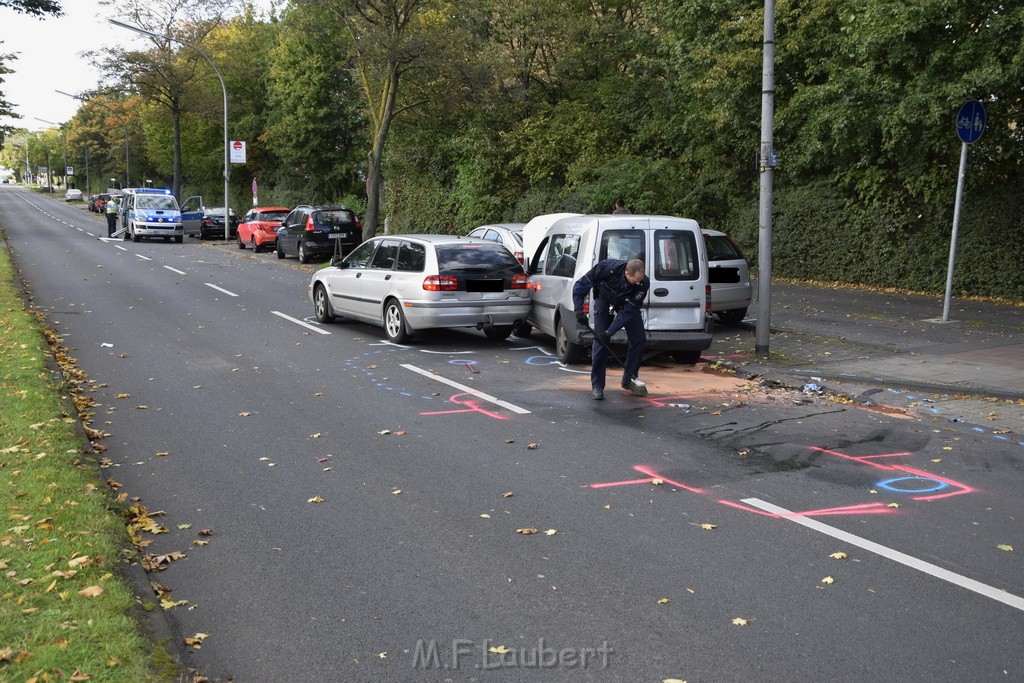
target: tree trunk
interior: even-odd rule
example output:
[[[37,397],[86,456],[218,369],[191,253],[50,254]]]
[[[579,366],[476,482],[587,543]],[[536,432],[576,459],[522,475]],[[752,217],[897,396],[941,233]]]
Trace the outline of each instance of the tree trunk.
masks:
[[[380,215],[381,175],[382,158],[394,113],[394,105],[396,100],[399,80],[398,67],[391,64],[390,72],[384,84],[383,101],[384,105],[377,120],[379,124],[375,132],[373,148],[369,155],[369,166],[367,174],[367,209],[365,219],[363,223],[363,237],[364,241],[376,235]]]
[[[172,192],[179,202],[182,200],[181,193],[182,168],[181,153],[181,147],[180,106],[177,98],[174,98],[171,103],[173,138],[172,146],[173,148],[173,175]]]

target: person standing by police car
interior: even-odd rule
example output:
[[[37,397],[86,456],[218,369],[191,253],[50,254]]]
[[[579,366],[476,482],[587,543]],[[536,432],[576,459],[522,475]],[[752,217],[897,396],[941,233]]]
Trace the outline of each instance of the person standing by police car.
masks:
[[[573,301],[575,316],[581,327],[588,324],[587,314],[583,312],[584,302],[590,291],[594,291],[594,327],[595,339],[592,346],[592,364],[591,379],[593,400],[602,400],[606,379],[606,366],[609,352],[607,346],[613,334],[623,328],[627,331],[628,347],[621,387],[636,392],[632,380],[637,378],[646,339],[641,309],[650,287],[650,280],[645,274],[645,263],[639,259],[629,260],[607,259],[599,262],[575,283],[573,289]]]
[[[112,195],[106,202],[105,207],[105,212],[107,224],[108,237],[112,237],[116,227],[117,217],[119,209],[118,203]]]

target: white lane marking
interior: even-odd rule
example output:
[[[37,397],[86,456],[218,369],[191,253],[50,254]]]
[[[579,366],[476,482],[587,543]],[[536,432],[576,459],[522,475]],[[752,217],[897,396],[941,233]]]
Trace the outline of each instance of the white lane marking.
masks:
[[[170,266],[164,265],[164,268],[181,275],[187,274],[183,271],[177,269]]]
[[[139,254],[134,254],[139,258],[145,260],[149,260],[151,261],[152,259],[143,255]]]
[[[77,230],[81,232],[85,232],[84,231],[82,228],[78,227],[76,227]]]
[[[766,511],[781,515],[788,520],[894,561],[1015,608],[1024,611],[1024,598],[985,584],[930,563],[820,522],[814,519],[808,518],[757,498],[749,498],[741,501],[746,504]]]
[[[239,295],[228,290],[222,288],[211,283],[203,283],[207,286],[213,289],[221,292],[233,297],[237,297]]]
[[[125,247],[118,245],[115,244],[114,247],[119,249],[123,251],[127,251],[129,250]]]
[[[275,315],[301,326],[323,335],[330,335],[331,333],[306,322],[292,317],[278,311],[270,311]]]
[[[475,352],[469,351],[450,351],[446,352],[444,351],[440,351],[428,350],[420,349],[420,352],[425,353],[431,354],[446,355],[451,355],[470,354]]]
[[[411,364],[403,364],[400,366],[434,380],[443,383],[471,394],[477,397],[505,408],[519,414],[529,414],[531,411],[517,406],[499,399],[462,384],[434,374],[428,371]]]

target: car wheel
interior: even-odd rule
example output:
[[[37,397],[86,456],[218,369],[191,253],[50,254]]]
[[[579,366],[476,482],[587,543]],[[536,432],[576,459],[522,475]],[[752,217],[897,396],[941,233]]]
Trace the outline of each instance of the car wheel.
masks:
[[[132,230],[131,239],[131,241],[137,243],[141,241],[141,237],[134,232],[134,230]]]
[[[334,321],[335,317],[332,312],[329,299],[324,286],[318,283],[315,287],[313,297],[315,316],[318,322],[325,323],[329,323]]]
[[[556,335],[556,354],[560,362],[569,365],[581,363],[584,353],[584,347],[570,341],[563,321],[560,319],[557,326]]]
[[[531,335],[534,327],[529,323],[525,321],[516,322],[512,327],[512,335],[521,338],[529,338]]]
[[[309,255],[306,252],[304,245],[300,242],[298,246],[298,258],[299,262],[304,264],[309,263],[310,259]]]
[[[499,326],[484,327],[484,332],[487,338],[493,341],[504,341],[512,334],[513,326],[509,325],[501,325]]]
[[[686,350],[684,351],[675,351],[671,354],[676,363],[684,365],[694,365],[700,361],[701,357],[701,351]]]
[[[251,241],[251,246],[254,253],[260,253],[261,249],[261,247],[256,241],[255,237],[253,237]]]
[[[243,250],[245,249],[245,244],[244,244],[239,236],[236,236],[236,238],[238,249]]]
[[[279,243],[276,247],[276,254],[278,259],[284,259],[285,255]]]
[[[198,240],[202,241],[204,238],[204,234],[201,229],[195,236]]]
[[[184,237],[182,236],[176,236],[175,238],[175,242],[179,244],[183,243]]]
[[[384,319],[384,327],[386,335],[391,342],[400,344],[406,342],[410,337],[406,327],[404,314],[400,303],[396,299],[391,299],[385,304]]]
[[[716,314],[723,323],[737,325],[743,321],[746,318],[748,310],[746,307],[741,309],[734,309],[717,312]]]

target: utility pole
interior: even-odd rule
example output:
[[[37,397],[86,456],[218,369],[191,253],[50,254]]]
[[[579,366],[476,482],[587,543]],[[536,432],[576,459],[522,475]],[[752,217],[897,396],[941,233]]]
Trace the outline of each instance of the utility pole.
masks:
[[[755,337],[755,355],[767,358],[769,352],[771,296],[773,171],[777,163],[777,156],[773,147],[774,125],[774,82],[775,0],[765,0],[764,19],[761,134],[758,164],[760,177],[759,226],[758,275],[758,304]]]

